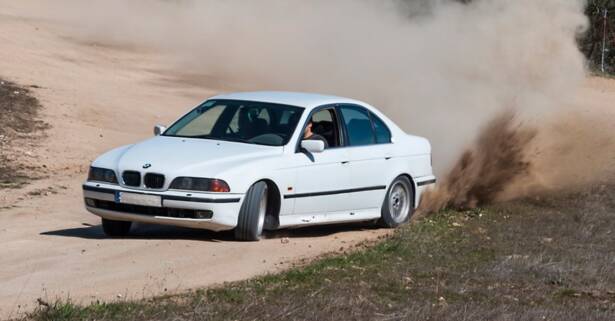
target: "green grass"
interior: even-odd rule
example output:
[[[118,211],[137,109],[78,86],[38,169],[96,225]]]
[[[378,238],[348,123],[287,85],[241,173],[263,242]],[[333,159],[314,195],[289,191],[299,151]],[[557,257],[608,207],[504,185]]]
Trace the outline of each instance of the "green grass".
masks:
[[[446,320],[615,320],[615,269],[612,263],[615,259],[615,243],[611,233],[615,233],[615,188],[609,188],[571,196],[504,204],[470,211],[443,211],[418,223],[402,227],[391,237],[377,244],[351,253],[326,257],[305,266],[291,269],[285,272],[227,284],[216,288],[203,289],[180,295],[133,301],[98,303],[82,306],[66,302],[58,302],[48,307],[43,306],[26,318],[33,320],[251,320],[278,319],[301,320],[406,320]]]

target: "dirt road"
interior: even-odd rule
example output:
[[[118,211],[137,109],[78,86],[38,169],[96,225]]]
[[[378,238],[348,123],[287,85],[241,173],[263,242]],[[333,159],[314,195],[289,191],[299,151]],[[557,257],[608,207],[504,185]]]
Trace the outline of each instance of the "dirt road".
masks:
[[[33,308],[38,297],[48,300],[59,297],[81,302],[150,296],[240,279],[285,268],[291,262],[348,247],[367,239],[374,239],[388,232],[355,227],[317,228],[278,234],[258,243],[241,243],[233,241],[231,235],[163,227],[137,226],[134,237],[118,240],[104,239],[98,218],[84,211],[81,196],[81,184],[85,177],[89,162],[99,154],[115,146],[137,141],[150,136],[154,123],[167,124],[210,94],[235,89],[205,76],[195,77],[188,72],[173,70],[169,56],[143,48],[114,47],[71,37],[70,27],[31,15],[42,0],[0,0],[0,76],[23,85],[35,85],[41,88],[32,89],[43,105],[42,118],[51,125],[47,138],[38,142],[32,150],[21,150],[23,158],[46,176],[21,190],[0,190],[0,318],[10,317]],[[601,110],[615,118],[615,111],[609,103],[615,100],[615,81],[594,78],[589,80],[577,97],[582,113]],[[576,171],[578,156],[576,147],[563,146],[567,170]],[[582,157],[592,157],[594,148],[588,148]],[[561,133],[571,134],[568,126]],[[289,238],[289,242],[282,242],[282,236]],[[577,138],[580,130],[571,133]]]
[[[226,89],[215,82],[198,81],[167,68],[167,57],[141,49],[109,47],[69,38],[66,26],[29,16],[37,1],[0,1],[0,76],[25,85],[40,86],[34,92],[44,106],[41,117],[53,127],[34,150],[22,151],[27,162],[39,166],[48,178],[37,181],[22,190],[0,190],[0,318],[10,317],[33,308],[38,297],[49,299],[69,297],[77,302],[123,298],[138,298],[241,279],[284,268],[294,261],[345,248],[365,239],[373,239],[387,232],[383,230],[364,230],[355,227],[314,229],[274,235],[269,239],[256,243],[240,243],[232,240],[232,235],[161,227],[137,226],[134,237],[122,240],[104,239],[98,218],[84,211],[81,196],[81,186],[89,162],[100,153],[113,147],[149,137],[155,123],[167,124],[207,96]]]

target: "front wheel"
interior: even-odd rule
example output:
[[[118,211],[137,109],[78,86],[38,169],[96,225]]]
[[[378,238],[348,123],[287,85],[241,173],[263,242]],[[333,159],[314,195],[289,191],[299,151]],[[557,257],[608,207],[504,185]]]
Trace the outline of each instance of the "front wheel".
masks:
[[[398,176],[391,184],[388,190],[384,201],[382,205],[381,216],[379,223],[382,227],[392,228],[396,227],[403,223],[407,222],[414,212],[414,208],[413,204],[414,200],[414,194],[411,181],[406,176]]]
[[[264,226],[267,207],[267,193],[268,191],[266,182],[256,182],[246,193],[244,201],[240,209],[237,226],[235,229],[235,238],[244,241],[256,241],[260,239]]]
[[[106,219],[102,218],[102,225],[104,233],[108,236],[113,237],[122,237],[128,235],[132,224],[132,222],[126,221],[118,221]]]

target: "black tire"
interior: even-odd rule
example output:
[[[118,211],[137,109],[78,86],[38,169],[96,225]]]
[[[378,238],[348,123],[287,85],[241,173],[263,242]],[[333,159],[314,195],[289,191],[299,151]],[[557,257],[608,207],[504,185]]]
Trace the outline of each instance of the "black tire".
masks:
[[[119,221],[102,218],[102,225],[104,233],[108,236],[113,237],[122,237],[128,235],[132,224],[132,222],[126,221]]]
[[[235,239],[243,241],[258,241],[262,234],[267,206],[267,194],[268,190],[266,182],[258,182],[251,186],[246,194],[242,205],[239,212],[238,223],[235,229]]]
[[[398,176],[390,185],[383,202],[381,212],[381,217],[378,223],[380,226],[388,228],[394,228],[408,221],[414,212],[414,191],[412,183],[406,176]]]

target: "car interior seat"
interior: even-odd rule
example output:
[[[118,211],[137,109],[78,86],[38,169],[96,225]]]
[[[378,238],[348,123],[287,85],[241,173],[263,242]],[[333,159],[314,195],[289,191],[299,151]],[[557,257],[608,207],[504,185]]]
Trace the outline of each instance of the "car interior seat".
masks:
[[[251,128],[252,128],[251,132],[251,136],[253,137],[258,136],[264,134],[268,132],[269,126],[267,120],[266,120],[262,118],[257,118],[252,121]]]

